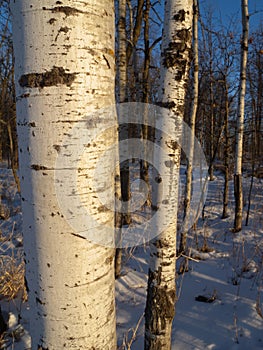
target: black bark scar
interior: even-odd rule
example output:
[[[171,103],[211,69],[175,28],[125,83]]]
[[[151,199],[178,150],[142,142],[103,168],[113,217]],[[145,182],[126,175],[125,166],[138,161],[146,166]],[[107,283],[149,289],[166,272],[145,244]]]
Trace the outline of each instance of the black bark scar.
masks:
[[[43,10],[47,10],[53,12],[51,13],[61,12],[65,14],[66,16],[67,17],[71,15],[71,16],[76,15],[84,12],[82,11],[77,9],[69,6],[57,6],[53,8],[49,8],[43,7]]]
[[[54,66],[51,70],[43,73],[29,73],[21,76],[19,80],[20,87],[37,88],[37,87],[41,88],[53,86],[62,85],[71,86],[71,85],[75,79],[76,75],[76,73],[66,73],[64,68],[62,67],[56,67]]]
[[[31,167],[31,169],[38,171],[41,170],[50,170],[50,169],[44,166],[35,164],[32,164]]]

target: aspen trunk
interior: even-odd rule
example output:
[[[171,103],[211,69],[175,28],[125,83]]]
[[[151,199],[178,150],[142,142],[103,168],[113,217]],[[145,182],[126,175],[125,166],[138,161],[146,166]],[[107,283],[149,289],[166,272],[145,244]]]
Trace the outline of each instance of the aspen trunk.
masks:
[[[169,113],[169,119],[164,113],[160,117],[162,126],[161,131],[156,137],[156,142],[166,153],[170,161],[165,161],[159,157],[159,173],[163,175],[155,178],[157,193],[155,207],[162,215],[163,219],[173,223],[163,231],[161,229],[164,222],[158,221],[155,227],[163,232],[156,239],[150,242],[150,260],[149,267],[147,297],[145,315],[145,350],[171,350],[171,338],[172,324],[175,312],[176,288],[175,282],[176,260],[176,237],[177,215],[178,189],[180,158],[180,151],[178,143],[182,130],[184,107],[185,90],[189,67],[191,44],[191,33],[193,4],[192,0],[170,0],[165,3],[164,28],[162,47],[161,76],[160,80],[159,105],[168,109]],[[174,135],[173,140],[167,140],[165,135]],[[170,210],[166,211],[168,206]]]
[[[242,179],[242,167],[243,145],[244,123],[245,104],[246,84],[246,72],[248,52],[248,43],[249,23],[248,4],[248,0],[242,0],[242,4],[241,8],[242,12],[242,26],[243,30],[241,48],[240,78],[239,97],[237,117],[236,145],[236,157],[235,166],[234,183],[235,205],[235,210],[234,231],[237,232],[242,229],[243,200]]]
[[[198,98],[199,70],[198,47],[198,5],[197,0],[194,0],[193,25],[193,44],[194,66],[193,96],[192,106],[190,120],[190,124],[191,134],[189,142],[189,151],[187,167],[186,182],[186,187],[184,207],[184,219],[182,227],[180,243],[179,252],[185,252],[186,248],[187,235],[187,231],[190,229],[189,225],[191,205],[192,182],[193,162],[194,151],[195,143],[195,123],[198,104]]]
[[[112,191],[109,200],[114,202],[114,175],[111,171],[115,158],[114,154],[105,161],[103,172],[94,174],[97,162],[107,149],[110,141],[116,142],[117,132],[107,129],[109,119],[116,124],[116,116],[106,111],[96,114],[101,109],[114,104],[114,1],[66,0],[61,3],[48,0],[43,3],[37,0],[27,1],[11,1],[13,16],[13,38],[15,53],[15,65],[19,148],[26,277],[29,290],[29,305],[30,333],[32,340],[32,350],[82,349],[112,350],[116,348],[114,286],[114,211],[106,211],[98,198],[98,191],[93,184],[94,179],[102,192],[109,187]],[[76,199],[81,202],[86,211],[97,225],[92,225],[87,222],[83,225],[79,210],[75,205]],[[89,237],[100,237],[104,246],[94,243]],[[81,159],[72,149],[84,149]],[[63,194],[65,203],[58,202],[58,194]],[[68,181],[73,174],[77,178],[73,184]],[[82,141],[83,134],[93,141],[88,143],[86,137]],[[99,129],[100,137],[96,138]]]
[[[144,103],[149,103],[149,74],[151,55],[150,51],[149,34],[149,17],[151,5],[150,0],[146,0],[145,4],[144,15],[144,58],[143,81],[143,95],[142,99]],[[148,115],[147,114],[147,106],[143,115],[141,131],[141,136],[144,141],[144,146],[142,158],[140,161],[140,177],[149,187],[149,165],[146,160],[147,156],[147,152],[150,152],[147,149],[147,143],[149,132],[149,128],[147,124]],[[147,205],[150,205],[151,200],[150,199],[150,192],[147,201]]]

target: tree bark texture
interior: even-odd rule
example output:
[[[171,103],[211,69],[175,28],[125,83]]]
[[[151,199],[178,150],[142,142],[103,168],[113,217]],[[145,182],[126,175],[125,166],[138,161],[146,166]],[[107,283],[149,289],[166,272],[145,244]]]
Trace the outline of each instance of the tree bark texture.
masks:
[[[169,161],[165,161],[159,157],[159,173],[156,177],[156,193],[154,201],[154,207],[162,215],[163,221],[167,220],[172,223],[162,231],[163,222],[156,222],[156,230],[160,229],[161,233],[156,239],[150,242],[150,257],[146,306],[145,315],[145,350],[171,350],[171,339],[172,323],[175,312],[176,289],[175,282],[177,210],[180,157],[180,149],[179,142],[182,131],[182,126],[184,110],[184,101],[189,68],[192,34],[192,22],[193,0],[170,0],[165,3],[164,30],[161,54],[161,65],[159,97],[159,105],[169,110],[169,119],[164,112],[160,117],[162,127],[155,136],[155,141],[169,157]],[[166,135],[173,135],[170,140]]]
[[[32,349],[91,349],[112,350],[116,348],[115,318],[114,265],[114,249],[111,244],[114,238],[105,231],[106,224],[114,230],[114,211],[104,210],[98,198],[98,192],[92,182],[97,161],[105,152],[111,141],[116,143],[118,130],[107,130],[108,120],[115,122],[116,115],[96,112],[114,103],[114,71],[115,67],[114,46],[114,2],[106,0],[66,0],[62,2],[47,0],[43,3],[37,0],[27,1],[19,1],[11,0],[13,16],[13,38],[15,53],[15,66],[21,187],[26,275],[29,292],[29,305],[30,333],[32,340]],[[81,224],[77,208],[72,204],[77,196],[96,222],[95,227],[87,224],[83,231],[69,224],[69,216]],[[98,175],[97,183],[103,188],[114,188],[114,176],[111,172],[112,164],[116,160],[114,155],[104,163],[104,171]],[[83,128],[91,140],[95,137],[94,142],[80,144],[84,151],[80,161],[75,153],[70,151],[74,145],[78,145]],[[65,195],[68,211],[64,212],[58,200],[58,186]],[[109,244],[104,246],[95,243],[85,238],[91,234],[95,237],[104,237]],[[68,183],[68,176],[73,172],[76,176],[76,183]],[[56,161],[58,157],[64,161],[58,170]],[[96,137],[98,129],[102,131],[98,140]],[[114,201],[114,189],[109,201]]]

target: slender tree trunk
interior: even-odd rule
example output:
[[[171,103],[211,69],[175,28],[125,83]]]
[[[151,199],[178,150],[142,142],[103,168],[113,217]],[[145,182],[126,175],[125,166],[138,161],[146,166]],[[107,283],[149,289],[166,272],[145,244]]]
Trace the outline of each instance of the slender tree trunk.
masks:
[[[121,103],[126,102],[127,98],[127,57],[126,48],[127,44],[126,31],[126,0],[119,0],[119,6],[118,39],[118,81],[119,87],[118,102]],[[129,154],[128,149],[121,149],[120,151],[124,156],[125,160],[120,164],[121,193],[122,200],[126,208],[125,213],[123,210],[122,217],[122,225],[129,225],[131,220],[131,216],[129,211],[130,189],[130,182],[129,159],[126,159]],[[119,130],[119,140],[125,140],[129,138],[129,124],[121,124]]]
[[[243,198],[242,181],[242,165],[243,145],[244,123],[245,104],[246,82],[246,73],[248,50],[248,41],[249,23],[248,4],[248,0],[242,0],[242,4],[241,8],[242,12],[242,26],[243,30],[241,48],[240,80],[239,95],[237,118],[236,145],[236,156],[235,167],[234,182],[235,204],[235,210],[234,231],[237,232],[242,229]]]
[[[122,247],[121,249],[122,243],[122,234],[121,230],[122,226],[122,216],[117,205],[115,205],[115,242],[116,246],[115,257],[115,277],[116,279],[120,277],[121,276],[122,260]],[[120,200],[121,202],[121,188],[120,173],[118,168],[117,172],[118,174],[116,174],[115,179],[115,196],[119,202]]]
[[[249,221],[250,210],[251,206],[251,199],[253,186],[254,182],[255,170],[256,147],[257,141],[256,143],[257,135],[257,111],[256,100],[254,95],[254,91],[252,79],[250,72],[250,70],[248,70],[248,76],[250,91],[251,98],[252,102],[251,101],[252,107],[252,122],[251,147],[251,178],[249,191],[248,196],[248,205],[245,225],[247,226]]]
[[[251,200],[253,185],[254,181],[255,169],[255,142],[256,134],[255,115],[255,99],[251,99],[253,100],[252,113],[252,131],[251,150],[251,176],[249,192],[248,197],[248,206],[245,225],[248,226],[250,212],[251,204]]]
[[[15,65],[19,148],[26,277],[29,289],[30,319],[30,333],[32,340],[32,350],[84,349],[116,350],[114,271],[114,211],[106,210],[98,198],[108,189],[108,201],[114,203],[114,176],[111,165],[115,163],[115,154],[110,155],[104,162],[102,172],[93,174],[97,163],[111,143],[117,143],[117,128],[108,130],[109,123],[117,124],[115,113],[107,113],[107,107],[114,104],[114,2],[106,0],[93,1],[89,0],[56,2],[48,0],[43,3],[37,0],[27,1],[10,0],[13,16],[13,38],[15,53]],[[91,240],[101,238],[101,245]],[[64,202],[57,200],[61,194]],[[83,150],[81,156],[76,152]],[[85,209],[82,216],[81,209]]]
[[[210,105],[210,164],[209,171],[210,181],[214,181],[214,166],[212,160],[214,153],[214,134],[215,130],[214,125],[214,118],[215,120],[214,113],[214,93],[213,88],[214,90],[213,81],[213,49],[212,34],[213,33],[209,32],[209,43],[208,41],[209,49],[209,80],[210,78],[209,85]]]
[[[225,138],[224,155],[224,159],[225,179],[224,185],[223,204],[223,209],[222,218],[224,219],[228,217],[228,209],[229,189],[229,155],[230,149],[229,128],[228,124],[229,112],[229,101],[228,92],[227,79],[225,75],[224,80],[225,87],[224,85],[225,93],[225,119],[224,124],[225,122]]]
[[[150,0],[145,0],[144,19],[144,58],[143,81],[143,95],[142,102],[149,103],[149,77],[150,61],[151,55],[150,51],[149,32],[149,14],[151,6]],[[147,144],[148,143],[144,142],[144,146],[142,158],[140,161],[140,177],[149,187],[149,165],[146,160],[147,152],[148,152],[147,148]],[[146,105],[143,117],[143,120],[141,130],[141,136],[144,141],[148,140],[148,129],[147,121],[148,117],[147,113],[148,109]],[[147,205],[150,205],[150,199],[148,195]]]
[[[186,248],[187,232],[190,229],[189,224],[191,204],[192,183],[193,161],[195,142],[195,123],[198,104],[198,95],[199,73],[198,45],[198,1],[194,0],[193,15],[193,44],[194,66],[193,94],[192,108],[191,111],[190,121],[191,137],[189,141],[189,153],[187,166],[186,183],[186,189],[184,207],[184,219],[182,227],[180,243],[179,252],[185,252]]]
[[[144,0],[137,0],[137,8],[136,12],[135,23],[133,27],[131,28],[132,32],[131,34],[132,38],[131,39],[128,43],[127,50],[127,64],[129,63],[131,56],[132,58],[133,51],[135,48],[137,44],[141,31],[142,22],[143,18],[143,12]]]
[[[118,3],[118,53],[117,76],[117,102],[120,103],[126,102],[127,96],[127,72],[126,49],[127,44],[126,31],[126,0],[119,0]],[[117,278],[121,275],[122,259],[121,238],[121,230],[122,224],[130,224],[130,218],[129,209],[127,206],[127,213],[121,213],[116,210],[115,217],[115,223],[117,238],[116,242],[117,244],[115,259],[115,277]],[[116,183],[115,188],[116,196],[126,202],[130,199],[130,194],[129,189],[130,185],[129,176],[129,160],[127,160],[120,165],[120,174],[116,178]],[[128,138],[128,125],[120,125],[119,130],[119,140],[123,138]],[[127,149],[125,154],[128,154]]]
[[[157,231],[162,232],[156,239],[150,242],[150,257],[146,306],[145,315],[145,350],[171,350],[171,337],[172,323],[175,312],[176,288],[175,282],[176,264],[176,237],[177,215],[178,189],[180,158],[180,150],[178,144],[178,139],[181,135],[184,110],[184,99],[190,61],[192,16],[193,6],[193,0],[170,0],[165,3],[164,30],[162,49],[161,74],[159,96],[160,105],[168,108],[170,118],[166,118],[165,113],[161,115],[162,133],[156,136],[157,143],[166,153],[170,161],[165,161],[159,157],[159,175],[156,179],[157,187],[156,210],[162,215],[163,221],[167,220],[173,223],[162,231],[164,222],[157,220],[156,227]],[[165,134],[174,135],[174,139],[166,140]],[[162,194],[160,184],[162,184]],[[170,210],[166,211],[169,206]]]
[[[262,160],[262,114],[263,106],[262,108],[263,98],[263,72],[262,65],[263,67],[262,58],[261,60],[262,53],[257,52],[257,70],[258,76],[257,97],[257,104],[256,119],[255,123],[256,127],[256,131],[255,142],[256,140],[255,149],[255,156]]]
[[[117,102],[122,103],[126,101],[127,93],[127,72],[126,49],[127,45],[126,30],[126,0],[118,0],[118,24],[117,28],[118,32],[118,52],[117,63],[118,61],[117,70],[117,87],[118,95]]]
[[[151,6],[151,4],[150,0],[145,0],[144,21],[144,60],[143,81],[143,102],[148,104],[149,100],[149,73],[151,54],[149,36],[150,27],[149,26],[149,22],[150,18],[149,18]]]

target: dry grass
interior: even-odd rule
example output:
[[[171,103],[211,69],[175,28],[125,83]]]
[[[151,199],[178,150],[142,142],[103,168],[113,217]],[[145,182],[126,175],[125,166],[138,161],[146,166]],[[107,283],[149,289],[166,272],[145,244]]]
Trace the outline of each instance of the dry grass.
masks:
[[[132,345],[133,343],[136,339],[138,330],[142,321],[144,317],[144,311],[143,313],[139,319],[135,327],[136,328],[130,328],[126,333],[123,340],[123,344],[119,347],[118,346],[118,350],[131,350]]]
[[[2,255],[0,258],[0,272],[1,270],[0,279],[0,299],[4,299],[11,300],[22,294],[23,300],[26,300],[27,295],[25,287],[24,278],[24,270],[25,270],[23,262],[18,263],[14,256]]]

